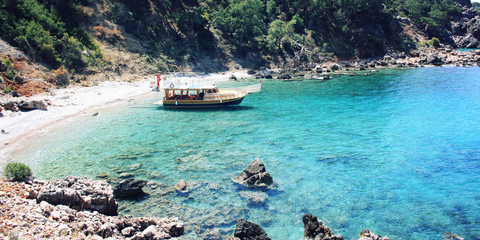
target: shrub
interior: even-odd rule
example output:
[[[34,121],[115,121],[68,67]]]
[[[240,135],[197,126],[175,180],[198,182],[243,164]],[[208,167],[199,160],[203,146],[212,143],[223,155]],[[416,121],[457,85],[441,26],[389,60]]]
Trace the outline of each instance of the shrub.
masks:
[[[10,180],[17,181],[23,181],[27,179],[28,177],[32,176],[32,172],[29,166],[26,165],[21,163],[8,163],[5,168],[4,171],[5,177]]]
[[[433,37],[430,42],[433,47],[435,48],[439,48],[440,46],[440,42],[438,38],[434,37]]]

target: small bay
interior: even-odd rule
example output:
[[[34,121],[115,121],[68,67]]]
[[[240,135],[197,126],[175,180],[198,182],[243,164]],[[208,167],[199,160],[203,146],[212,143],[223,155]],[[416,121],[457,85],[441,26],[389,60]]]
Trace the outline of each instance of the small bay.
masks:
[[[301,239],[303,235],[302,216],[306,213],[313,213],[334,231],[348,239],[356,238],[364,228],[392,239],[440,239],[445,231],[456,233],[466,239],[480,239],[480,67],[445,67],[398,70],[383,70],[372,74],[336,77],[327,81],[307,79],[300,81],[263,80],[261,92],[248,95],[241,105],[217,110],[184,111],[166,110],[153,104],[159,97],[151,95],[101,110],[99,116],[84,116],[62,123],[32,139],[29,144],[12,155],[11,159],[26,163],[31,166],[38,179],[54,179],[69,175],[95,177],[104,173],[113,178],[119,178],[121,173],[131,173],[135,178],[158,182],[160,186],[154,189],[145,187],[149,194],[138,201],[123,200],[119,202],[121,214],[128,214],[136,216],[177,217],[184,221],[187,233],[179,239],[195,239],[217,234],[233,234],[236,219],[242,218],[260,224],[272,239]],[[241,196],[259,194],[254,190],[242,189],[230,181],[256,158],[260,158],[278,185],[278,189],[267,191],[266,200],[253,204]],[[186,180],[189,192],[177,193],[169,189],[180,179]],[[246,85],[258,81],[251,79],[222,85]]]

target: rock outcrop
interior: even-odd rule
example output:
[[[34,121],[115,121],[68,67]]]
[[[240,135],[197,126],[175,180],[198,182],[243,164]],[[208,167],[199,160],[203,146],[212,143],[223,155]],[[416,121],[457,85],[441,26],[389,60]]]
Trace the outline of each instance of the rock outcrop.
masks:
[[[118,205],[114,199],[113,192],[110,185],[104,180],[97,181],[86,178],[79,178],[70,176],[62,179],[46,182],[39,192],[37,198],[37,202],[45,201],[54,205],[65,205],[77,210],[83,210],[83,209],[95,211],[107,215],[113,216],[118,214]]]
[[[247,221],[243,219],[238,219],[240,220],[237,220],[236,228],[234,233],[234,237],[240,240],[270,240],[270,239],[265,231],[257,224]]]
[[[147,183],[147,181],[143,180],[129,179],[128,179],[120,181],[117,185],[116,184],[113,190],[113,194],[118,197],[134,197],[145,194],[142,189]]]
[[[317,219],[317,217],[309,213],[303,216],[304,230],[304,239],[307,240],[343,240],[343,236],[335,236],[332,232],[330,228],[324,225],[322,221]]]
[[[376,234],[371,232],[367,229],[364,229],[359,235],[360,238],[357,240],[391,240],[386,236],[382,238],[380,235],[376,235]]]
[[[270,174],[266,171],[265,166],[259,159],[255,159],[242,173],[233,179],[234,182],[245,186],[252,187],[265,188],[270,187],[275,185],[273,179]]]
[[[107,216],[97,212],[81,211],[77,211],[64,205],[59,205],[55,206],[44,201],[39,203],[34,199],[27,199],[34,195],[32,192],[40,191],[41,185],[34,183],[30,184],[13,182],[6,182],[0,179],[0,220],[1,224],[0,233],[0,239],[105,239],[169,239],[180,236],[184,233],[184,228],[183,223],[179,222],[177,218],[134,218],[130,216]]]

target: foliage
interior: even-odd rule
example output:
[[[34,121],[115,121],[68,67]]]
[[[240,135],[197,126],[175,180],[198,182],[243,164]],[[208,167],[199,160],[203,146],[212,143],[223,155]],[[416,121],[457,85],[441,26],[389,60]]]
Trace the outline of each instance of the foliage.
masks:
[[[88,66],[94,66],[100,63],[102,55],[100,49],[89,35],[79,28],[78,16],[80,15],[80,1],[30,0],[0,0],[0,18],[4,24],[0,25],[0,35],[12,44],[18,47],[31,56],[55,68],[61,65],[78,70],[83,70]],[[82,56],[83,51],[90,51],[96,53],[88,56]]]
[[[27,179],[28,177],[32,176],[32,172],[29,166],[26,165],[22,163],[8,163],[5,168],[4,171],[5,177],[10,180],[17,181],[23,181]]]
[[[9,87],[5,87],[4,92],[5,93],[10,93],[11,92],[11,88]]]
[[[434,47],[435,48],[439,48],[440,46],[440,42],[438,38],[434,37],[430,40],[430,45]]]
[[[229,4],[225,7],[221,7],[211,14],[213,27],[214,26],[221,30],[225,37],[236,45],[243,47],[255,47],[260,41],[265,31],[265,26],[264,22],[265,16],[264,5],[262,1],[258,0],[229,0]]]
[[[397,0],[396,3],[400,10],[407,16],[413,20],[416,25],[425,30],[429,33],[435,35],[435,33],[440,31],[448,25],[451,16],[459,13],[460,9],[456,6],[454,0]]]
[[[260,55],[285,55],[305,59],[319,53],[333,53],[340,57],[371,57],[383,55],[389,49],[405,51],[414,46],[410,38],[402,36],[395,19],[397,15],[409,17],[421,29],[442,41],[441,36],[449,26],[450,19],[460,11],[453,0],[239,0],[195,0],[181,1],[167,0],[163,1],[143,0],[132,1],[128,0],[108,1],[103,2],[106,9],[105,16],[111,24],[92,26],[94,35],[113,44],[124,41],[123,30],[139,39],[149,55],[164,62],[158,63],[164,70],[173,66],[172,61],[184,64],[196,64],[196,59],[199,55],[227,59],[225,51],[232,50],[248,57],[250,52]],[[69,71],[82,71],[89,68],[104,66],[103,55],[97,43],[79,25],[87,20],[94,12],[88,6],[92,1],[78,0],[61,1],[57,0],[0,0],[0,36],[29,54],[49,65],[54,69],[63,66]],[[121,31],[115,25],[122,25]]]

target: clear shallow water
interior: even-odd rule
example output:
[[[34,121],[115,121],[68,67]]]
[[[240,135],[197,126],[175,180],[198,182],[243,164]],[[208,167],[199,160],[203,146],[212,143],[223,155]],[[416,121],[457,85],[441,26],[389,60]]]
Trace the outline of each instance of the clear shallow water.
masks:
[[[453,232],[467,239],[480,239],[480,68],[423,68],[423,69],[383,71],[370,76],[344,76],[324,82],[309,80],[298,82],[262,81],[262,92],[247,96],[241,105],[223,110],[205,111],[170,111],[153,107],[152,103],[157,99],[149,97],[101,111],[98,117],[86,116],[38,136],[31,144],[12,158],[28,163],[39,178],[50,179],[69,175],[95,177],[103,172],[117,178],[121,172],[129,172],[140,178],[172,186],[180,179],[185,179],[192,190],[187,194],[177,194],[166,187],[146,190],[151,194],[138,202],[120,201],[120,213],[138,216],[176,216],[186,222],[187,232],[183,239],[200,238],[219,229],[219,234],[233,234],[236,219],[243,218],[260,224],[272,239],[302,239],[303,233],[302,214],[312,213],[347,239],[356,238],[365,227],[382,236],[387,235],[392,239],[441,239],[444,231]],[[240,173],[255,157],[261,159],[279,186],[279,190],[267,192],[269,200],[263,205],[252,205],[240,196],[243,190],[229,180]]]

